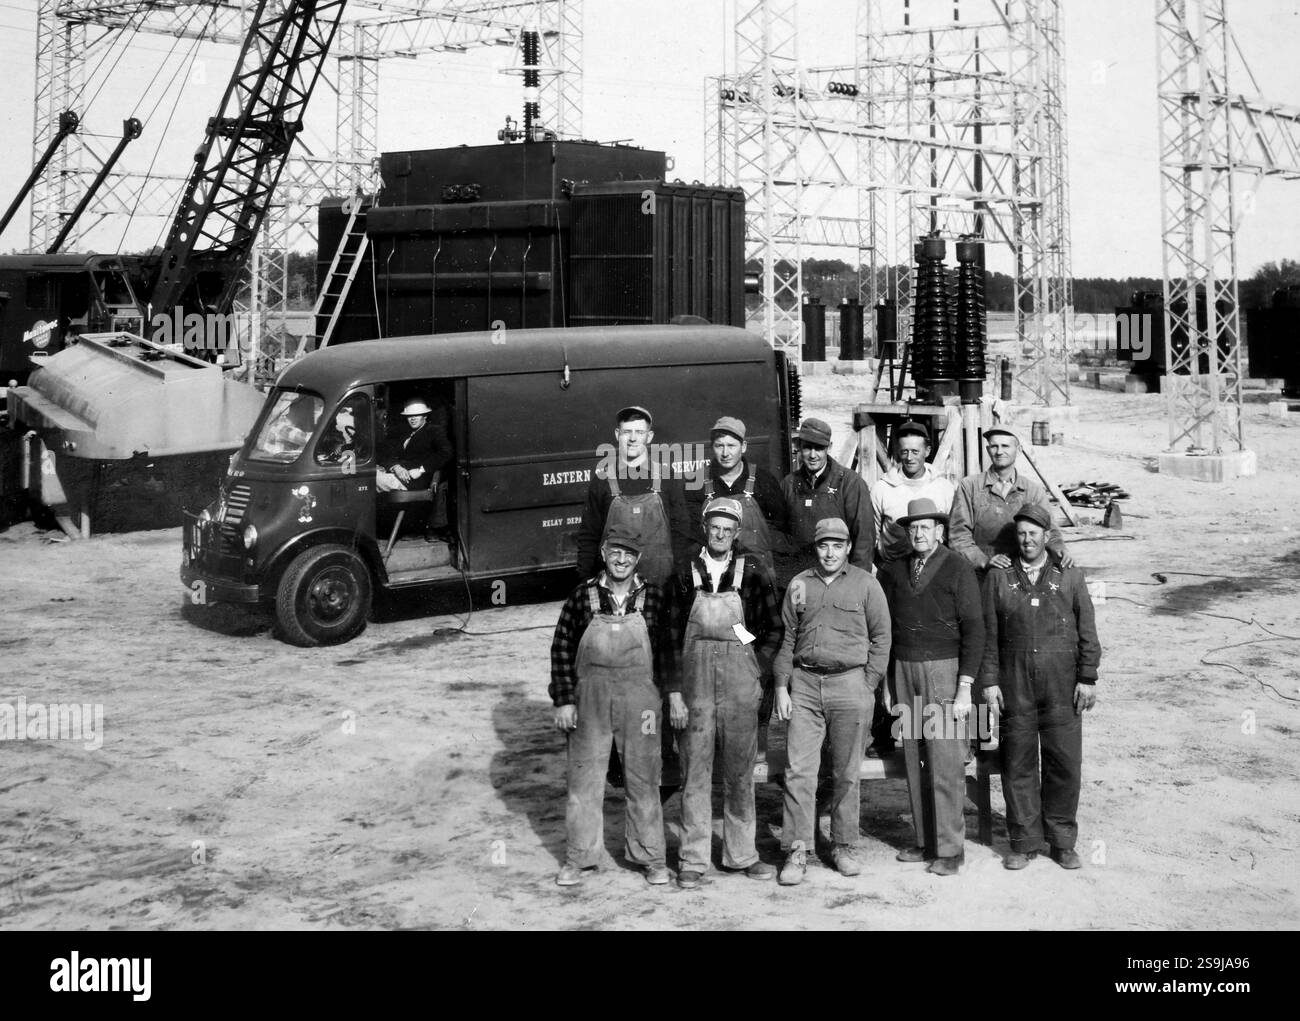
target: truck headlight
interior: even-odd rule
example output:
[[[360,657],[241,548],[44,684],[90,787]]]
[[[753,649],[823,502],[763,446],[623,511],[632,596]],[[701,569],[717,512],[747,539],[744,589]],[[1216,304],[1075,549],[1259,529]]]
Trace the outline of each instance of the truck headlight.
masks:
[[[243,530],[242,537],[245,548],[249,550],[253,549],[258,539],[258,532],[254,525],[248,523]]]

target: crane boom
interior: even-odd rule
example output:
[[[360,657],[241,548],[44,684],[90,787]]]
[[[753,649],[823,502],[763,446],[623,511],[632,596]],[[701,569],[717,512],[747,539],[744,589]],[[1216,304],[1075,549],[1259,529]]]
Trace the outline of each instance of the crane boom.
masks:
[[[273,4],[260,0],[218,112],[208,123],[205,137],[195,154],[195,163],[167,238],[151,303],[155,311],[183,305],[222,312],[230,310],[239,285],[240,272],[248,257],[297,134],[302,128],[302,117],[340,23],[346,0],[292,0]],[[199,293],[201,282],[211,293]]]

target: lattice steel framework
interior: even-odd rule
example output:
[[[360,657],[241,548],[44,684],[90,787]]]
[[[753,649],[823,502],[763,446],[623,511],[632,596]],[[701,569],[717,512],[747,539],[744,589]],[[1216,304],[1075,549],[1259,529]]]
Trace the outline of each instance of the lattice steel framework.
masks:
[[[366,176],[378,150],[379,85],[381,61],[433,53],[455,54],[492,45],[517,49],[519,33],[528,26],[539,30],[547,72],[542,78],[541,101],[544,120],[563,138],[581,138],[582,2],[571,0],[352,0],[332,52],[333,62],[325,78],[339,95],[334,135],[328,160],[298,153],[287,162],[256,243],[258,280],[250,282],[254,315],[261,317],[269,348],[283,335],[289,251],[315,245],[315,207],[324,196],[349,191]],[[240,0],[169,0],[165,5],[141,0],[38,0],[35,125],[35,152],[43,151],[63,109],[73,108],[82,94],[86,67],[124,31],[202,41],[202,55],[214,44],[243,46],[256,4]],[[101,160],[93,134],[70,137],[32,192],[31,249],[44,250]],[[187,176],[160,168],[148,175],[126,169],[110,174],[87,215],[87,226],[111,216],[172,218]],[[64,245],[76,249],[76,233]]]
[[[1010,248],[1014,260],[1021,397],[1037,404],[1069,399],[1065,366],[1071,305],[1063,69],[1059,4],[1054,0],[986,0],[925,4],[864,0],[859,4],[856,52],[852,64],[801,71],[794,59],[793,15],[782,19],[783,4],[755,0],[737,17],[737,74],[707,82],[714,110],[706,115],[706,168],[721,180],[746,185],[750,251],[763,254],[765,267],[813,245],[827,245],[858,256],[860,295],[865,306],[889,296],[899,306],[900,340],[907,334],[913,241],[935,230],[950,238],[969,233]],[[802,298],[797,272],[764,280],[765,323],[786,324]],[[789,33],[768,38],[753,29],[764,20],[791,25]],[[772,179],[757,173],[759,145],[771,153]]]
[[[800,359],[802,340],[802,195],[805,178],[800,158],[802,127],[798,95],[802,79],[797,50],[797,6],[794,0],[755,0],[746,10],[738,11],[735,27],[736,71],[706,82],[706,165],[710,180],[742,188],[746,198],[745,261],[759,263],[762,300],[761,329],[768,341],[796,364]]]
[[[1300,178],[1300,111],[1231,91],[1229,73],[1241,71],[1258,88],[1231,33],[1224,0],[1156,0],[1165,337],[1169,339],[1165,383],[1171,452],[1210,453],[1245,449],[1241,412],[1242,340],[1238,296],[1236,237],[1242,211],[1237,194],[1237,173]],[[1186,345],[1171,341],[1186,336]]]

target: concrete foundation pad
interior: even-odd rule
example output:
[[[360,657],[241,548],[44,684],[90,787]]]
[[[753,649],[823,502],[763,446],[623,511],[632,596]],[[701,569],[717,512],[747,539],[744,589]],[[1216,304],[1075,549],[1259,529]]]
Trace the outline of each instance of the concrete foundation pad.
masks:
[[[802,376],[829,375],[831,372],[831,363],[824,361],[801,361],[801,372]]]
[[[1289,414],[1290,409],[1288,401],[1274,401],[1267,404],[1267,413],[1270,418],[1286,418]]]
[[[1160,453],[1157,457],[1157,472],[1205,482],[1222,482],[1241,477],[1255,476],[1257,469],[1257,460],[1254,451],[1244,450],[1230,453],[1213,455],[1198,455],[1178,453]]]
[[[838,360],[828,363],[833,374],[865,375],[874,373],[874,366],[870,360]]]

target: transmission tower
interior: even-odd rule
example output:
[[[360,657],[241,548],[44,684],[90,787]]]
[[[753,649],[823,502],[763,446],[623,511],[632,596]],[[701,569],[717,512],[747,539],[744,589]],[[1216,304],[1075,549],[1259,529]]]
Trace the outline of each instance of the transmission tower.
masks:
[[[1238,295],[1236,236],[1244,209],[1237,192],[1239,174],[1252,174],[1256,185],[1263,176],[1300,177],[1300,111],[1231,89],[1244,76],[1256,96],[1259,90],[1228,24],[1224,0],[1157,0],[1158,76],[1162,213],[1162,256],[1167,373],[1164,379],[1169,423],[1169,452],[1160,458],[1161,469],[1178,471],[1179,454],[1210,455],[1225,459],[1211,479],[1253,473],[1253,459],[1246,450],[1242,426],[1242,339]]]
[[[823,245],[856,254],[859,262],[859,293],[865,305],[890,297],[899,308],[899,340],[907,338],[912,246],[922,234],[973,235],[1010,250],[1014,268],[1018,366],[1023,401],[1044,404],[1068,401],[1067,355],[1071,316],[1063,61],[1058,0],[958,0],[954,3],[861,0],[852,62],[804,70],[798,65],[792,5],[773,0],[752,0],[737,16],[737,72],[706,83],[717,113],[706,117],[706,167],[746,189],[748,255],[763,260],[764,327],[775,346],[788,348],[797,336],[802,287],[798,270],[779,272],[809,246]]]

